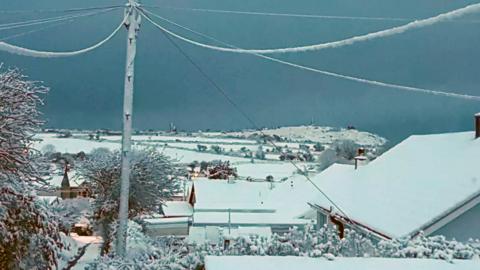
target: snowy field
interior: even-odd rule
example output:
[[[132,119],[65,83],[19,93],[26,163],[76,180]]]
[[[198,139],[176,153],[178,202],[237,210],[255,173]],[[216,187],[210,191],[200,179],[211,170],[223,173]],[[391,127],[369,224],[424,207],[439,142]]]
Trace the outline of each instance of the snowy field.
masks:
[[[372,146],[382,145],[386,143],[386,139],[370,133],[356,130],[357,129],[344,129],[328,127],[310,126],[300,126],[296,127],[282,127],[275,129],[266,129],[261,132],[267,135],[276,135],[293,141],[302,142],[308,140],[328,144],[335,140],[351,140],[361,145]],[[246,138],[254,134],[258,134],[258,131],[244,131],[240,132],[225,133],[228,136],[237,137],[241,138],[242,137]]]
[[[138,147],[154,147],[177,162],[186,164],[194,162],[221,160],[230,162],[238,171],[239,176],[243,178],[250,177],[254,179],[265,179],[267,175],[272,175],[276,181],[292,176],[297,170],[290,162],[280,161],[278,152],[272,153],[273,146],[264,144],[254,139],[247,138],[255,132],[246,131],[234,133],[223,133],[217,132],[211,133],[171,134],[163,132],[156,135],[133,135],[134,144]],[[298,152],[302,143],[312,148],[315,141],[327,145],[337,140],[350,139],[360,144],[371,145],[381,145],[385,143],[384,139],[370,133],[353,130],[335,129],[324,127],[301,126],[303,127],[289,127],[272,130],[265,130],[266,134],[281,136],[285,141],[277,142],[276,145],[287,148],[293,152]],[[90,140],[87,133],[74,133],[68,138],[61,138],[52,133],[43,133],[35,136],[36,141],[33,146],[38,150],[43,151],[53,146],[54,152],[58,152],[75,154],[83,151],[87,154],[96,148],[106,148],[113,151],[121,148],[121,136],[101,136],[100,140]],[[255,159],[253,164],[251,158],[245,157],[246,151],[255,155],[260,146],[265,153],[266,160]],[[206,147],[206,151],[198,152],[198,144]],[[299,167],[303,169],[309,166],[309,163],[299,163]],[[216,152],[211,148],[215,146],[221,147],[221,153]],[[311,152],[316,157],[320,152]]]

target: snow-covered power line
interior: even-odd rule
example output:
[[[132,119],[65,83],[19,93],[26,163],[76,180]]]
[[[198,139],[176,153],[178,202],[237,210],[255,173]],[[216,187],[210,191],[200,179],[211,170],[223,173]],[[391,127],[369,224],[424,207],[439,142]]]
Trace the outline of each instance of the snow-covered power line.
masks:
[[[311,45],[273,49],[244,49],[221,47],[198,42],[175,33],[157,24],[157,27],[176,38],[188,43],[201,47],[218,51],[238,53],[262,54],[285,53],[294,53],[312,51],[316,51],[329,48],[336,48],[354,44],[355,43],[391,36],[403,33],[410,30],[426,27],[445,21],[451,20],[462,16],[480,11],[480,4],[473,4],[468,6],[452,11],[441,14],[430,18],[414,21],[404,25],[362,35],[336,41]]]
[[[108,12],[116,9],[118,8],[109,8],[111,9],[106,9],[98,11],[85,13],[74,15],[70,15],[62,16],[47,18],[37,19],[19,22],[10,23],[4,24],[0,24],[0,31],[5,30],[9,30],[17,28],[21,28],[31,26],[44,24],[69,20],[82,17],[86,17],[96,15],[98,14]]]
[[[256,53],[251,54],[270,61],[271,61],[292,67],[333,77],[346,80],[358,82],[360,83],[406,91],[415,92],[446,97],[470,100],[480,101],[480,96],[476,96],[436,90],[401,85],[377,81],[330,72],[286,61],[271,57]],[[210,36],[186,27],[142,8],[141,11],[149,14],[171,24],[190,32],[228,47],[234,48],[238,48],[238,47]],[[148,17],[144,17],[149,21],[155,25],[159,25]]]
[[[25,56],[43,58],[68,57],[74,56],[86,53],[91,51],[100,47],[106,43],[114,37],[124,25],[126,16],[119,25],[111,34],[101,41],[89,47],[80,50],[63,52],[39,51],[17,46],[0,41],[0,51],[4,51],[12,54],[16,54]]]

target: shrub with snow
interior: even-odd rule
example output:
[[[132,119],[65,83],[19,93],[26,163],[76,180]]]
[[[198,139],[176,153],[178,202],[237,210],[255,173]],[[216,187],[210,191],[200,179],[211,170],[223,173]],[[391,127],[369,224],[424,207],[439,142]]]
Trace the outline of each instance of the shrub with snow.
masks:
[[[144,213],[162,213],[162,206],[163,202],[181,191],[181,182],[177,180],[185,174],[182,167],[174,163],[167,157],[153,149],[146,149],[136,150],[132,153],[131,166],[129,208],[129,215],[131,218]],[[95,151],[85,160],[80,169],[80,173],[86,180],[89,187],[94,195],[94,216],[98,223],[104,242],[102,253],[108,253],[111,240],[111,225],[117,218],[119,203],[120,180],[121,168],[121,152],[117,151],[113,152]]]

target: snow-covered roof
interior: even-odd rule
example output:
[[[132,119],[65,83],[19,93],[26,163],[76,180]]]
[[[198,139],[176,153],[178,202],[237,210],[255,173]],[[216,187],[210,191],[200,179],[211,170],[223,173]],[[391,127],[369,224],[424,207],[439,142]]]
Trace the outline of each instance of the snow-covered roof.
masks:
[[[238,209],[242,204],[249,208],[264,208],[263,203],[268,193],[271,193],[270,184],[266,182],[251,182],[240,180],[234,181],[231,183],[225,180],[217,180],[199,179],[194,181],[195,197],[196,199],[195,208],[209,208],[224,209],[233,208]]]
[[[473,132],[461,132],[444,134],[412,136],[399,144],[366,166],[360,167],[355,171],[353,166],[335,164],[313,179],[327,195],[353,219],[391,237],[400,237],[410,235],[439,217],[449,212],[461,203],[480,192],[480,172],[478,168],[478,158],[480,151],[480,140],[475,140]],[[316,191],[312,191],[298,195],[308,199],[314,194],[312,202],[328,209],[332,204]],[[309,182],[304,184],[303,191],[308,189]]]
[[[226,226],[230,223],[234,226],[267,226],[276,225],[301,226],[310,222],[304,219],[296,219],[274,213],[251,213],[233,212],[229,213],[224,211],[225,212],[195,212],[193,216],[193,222],[194,226]]]
[[[165,216],[170,217],[172,217],[191,216],[193,212],[192,206],[187,202],[185,201],[167,201],[162,208]]]
[[[82,184],[85,180],[82,176],[76,173],[76,171],[72,171],[68,172],[69,182],[69,183],[71,187],[77,187]],[[61,183],[63,179],[63,172],[61,175],[57,174],[52,175],[45,179],[52,187],[61,187]]]
[[[188,224],[189,218],[187,217],[177,217],[175,218],[147,218],[142,220],[143,222],[154,225],[157,224]]]
[[[336,258],[331,261],[324,258],[314,258],[286,256],[206,256],[205,265],[206,270],[222,270],[226,269],[233,270],[255,269],[268,270],[288,270],[292,269],[311,270],[316,270],[320,269],[325,270],[383,270],[387,269],[392,270],[402,270],[406,269],[413,270],[468,270],[480,268],[480,261],[476,260],[456,260],[452,263],[443,260],[425,259],[408,259],[386,258]]]

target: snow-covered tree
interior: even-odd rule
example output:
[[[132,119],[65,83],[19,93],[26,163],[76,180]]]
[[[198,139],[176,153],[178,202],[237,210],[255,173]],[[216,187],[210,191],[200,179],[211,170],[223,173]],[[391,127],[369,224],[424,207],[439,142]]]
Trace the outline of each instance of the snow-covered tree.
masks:
[[[154,148],[140,149],[133,151],[131,162],[130,190],[129,205],[129,216],[132,218],[143,213],[162,213],[162,206],[163,202],[181,191],[181,182],[177,180],[185,175],[183,168],[174,163],[167,157],[160,153]],[[96,151],[86,159],[79,170],[81,175],[85,178],[94,196],[94,215],[100,226],[101,232],[104,239],[104,252],[108,252],[111,239],[112,224],[117,218],[119,204],[121,165],[121,151],[110,152],[100,151]]]
[[[56,152],[56,150],[55,146],[51,144],[47,144],[42,147],[41,152],[44,154],[51,154]]]
[[[43,103],[40,96],[46,93],[47,89],[35,82],[30,81],[16,69],[0,72],[0,173],[4,175],[11,174],[17,175],[25,181],[36,181],[40,180],[34,163],[31,162],[32,153],[31,140],[35,131],[42,123],[38,118],[40,114],[36,106]]]
[[[262,160],[265,160],[266,158],[266,156],[265,151],[264,151],[262,146],[259,146],[255,154],[255,158]]]
[[[338,140],[340,141],[335,141],[333,145],[338,157],[340,157],[344,158],[348,160],[352,160],[356,155],[359,147],[354,141],[350,140]]]
[[[62,240],[57,217],[39,200],[35,196],[32,182],[42,182],[42,176],[39,170],[40,166],[36,159],[37,155],[31,147],[31,140],[34,133],[41,123],[37,106],[42,103],[40,96],[46,93],[47,89],[35,82],[30,81],[16,69],[12,69],[5,71],[0,71],[0,269],[52,269],[57,265],[60,254],[66,247]]]

